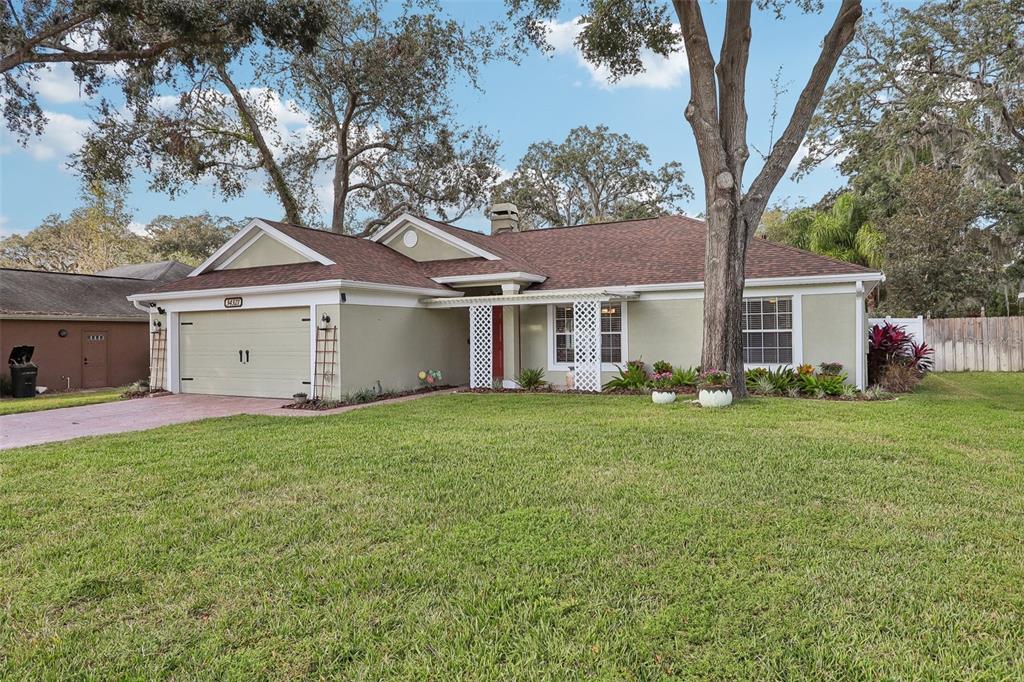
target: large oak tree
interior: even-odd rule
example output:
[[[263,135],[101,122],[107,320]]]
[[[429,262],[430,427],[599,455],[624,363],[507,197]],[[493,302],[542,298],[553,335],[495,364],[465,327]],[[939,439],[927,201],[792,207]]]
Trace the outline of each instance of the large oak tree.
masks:
[[[129,100],[147,93],[177,67],[191,70],[207,62],[210,56],[221,56],[254,44],[309,49],[315,44],[330,12],[320,0],[58,0],[30,0],[0,3],[0,79],[3,85],[3,113],[6,126],[24,141],[43,130],[47,117],[38,103],[36,85],[42,71],[56,64],[68,64],[87,94],[95,94],[103,83],[114,80]]]
[[[561,143],[546,141],[531,144],[510,177],[495,189],[495,201],[510,201],[519,208],[521,225],[533,228],[571,225],[660,216],[678,209],[679,202],[693,196],[693,189],[684,182],[682,164],[672,162],[653,168],[648,147],[625,134],[611,132],[606,126],[588,127],[574,128]]]
[[[606,65],[614,77],[637,73],[643,68],[641,56],[645,48],[663,56],[684,47],[689,64],[690,99],[684,113],[695,137],[704,182],[707,228],[702,366],[723,368],[733,376],[734,390],[742,396],[746,394],[743,375],[741,317],[746,250],[770,198],[802,142],[816,108],[842,52],[854,37],[856,25],[862,13],[860,0],[843,0],[835,11],[832,24],[822,39],[819,55],[801,91],[785,129],[749,186],[744,184],[744,173],[749,154],[747,139],[746,74],[752,37],[751,16],[754,4],[751,0],[732,0],[726,4],[723,37],[717,60],[713,53],[699,0],[673,0],[671,7],[679,26],[674,27],[669,6],[656,0],[589,0],[577,44],[588,61]],[[544,44],[546,21],[558,17],[561,0],[507,0],[511,16],[534,42]],[[759,1],[759,9],[774,10],[781,16],[783,2]],[[797,3],[804,10],[821,9],[821,2],[803,0]]]

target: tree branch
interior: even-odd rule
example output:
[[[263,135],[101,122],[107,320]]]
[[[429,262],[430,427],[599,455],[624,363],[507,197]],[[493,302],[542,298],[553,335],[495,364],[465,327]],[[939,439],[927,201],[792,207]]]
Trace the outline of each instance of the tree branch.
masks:
[[[140,50],[100,50],[88,52],[70,51],[40,54],[41,53],[31,53],[24,54],[17,52],[7,56],[0,62],[0,74],[21,65],[31,63],[83,63],[104,64],[130,60],[146,59],[158,56],[177,45],[177,41],[168,40]]]
[[[843,0],[833,25],[823,41],[821,52],[808,80],[798,99],[788,125],[779,140],[773,147],[763,167],[743,199],[743,210],[747,219],[747,239],[752,238],[759,218],[763,212],[772,193],[788,167],[805,136],[812,118],[830,77],[844,49],[854,37],[856,24],[862,14],[861,0]]]

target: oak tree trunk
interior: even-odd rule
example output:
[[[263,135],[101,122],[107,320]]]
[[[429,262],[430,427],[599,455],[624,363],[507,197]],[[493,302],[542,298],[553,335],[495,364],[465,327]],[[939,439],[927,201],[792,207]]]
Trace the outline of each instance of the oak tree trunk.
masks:
[[[821,51],[787,125],[747,192],[743,192],[743,173],[748,154],[746,142],[745,74],[749,56],[752,0],[730,0],[726,5],[725,33],[717,66],[711,52],[699,0],[673,0],[684,42],[690,75],[691,95],[685,114],[693,130],[706,190],[706,251],[704,271],[704,318],[701,368],[728,371],[736,396],[746,396],[743,356],[742,318],[746,252],[769,199],[804,138],[812,116],[843,50],[852,39],[861,12],[860,0],[842,0],[832,26],[822,42]]]

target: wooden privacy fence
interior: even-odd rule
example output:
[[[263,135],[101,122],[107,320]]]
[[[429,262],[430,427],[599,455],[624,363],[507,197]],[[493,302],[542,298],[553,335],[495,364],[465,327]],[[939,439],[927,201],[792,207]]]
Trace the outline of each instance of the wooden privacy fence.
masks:
[[[924,334],[926,342],[935,349],[934,371],[1024,371],[1024,317],[986,317],[980,318],[924,319]]]

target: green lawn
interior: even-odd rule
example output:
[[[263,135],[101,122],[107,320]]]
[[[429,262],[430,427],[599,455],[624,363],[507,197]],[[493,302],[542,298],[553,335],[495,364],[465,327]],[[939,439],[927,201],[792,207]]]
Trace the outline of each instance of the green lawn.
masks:
[[[721,412],[680,404],[661,408],[640,397],[453,395],[317,418],[237,417],[0,453],[0,677],[267,678],[658,678],[668,674],[697,679],[1014,678],[1024,670],[1024,375],[932,375],[916,395],[893,402],[849,403],[758,398]]]
[[[0,416],[14,414],[102,403],[119,400],[125,389],[121,388],[90,391],[80,391],[37,396],[32,398],[5,398],[0,401]]]

